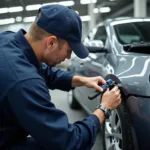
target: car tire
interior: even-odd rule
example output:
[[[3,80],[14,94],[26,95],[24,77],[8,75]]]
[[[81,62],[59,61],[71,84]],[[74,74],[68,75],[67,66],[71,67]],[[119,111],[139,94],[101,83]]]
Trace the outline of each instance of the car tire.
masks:
[[[72,91],[71,89],[68,93],[68,102],[71,109],[80,109],[81,107],[77,100],[76,99],[74,95],[73,89]]]
[[[103,125],[102,130],[102,135],[104,150],[134,150],[133,142],[132,137],[130,125],[130,123],[127,111],[124,103],[122,101],[122,104],[116,109],[111,112],[111,115],[109,119],[106,119]]]

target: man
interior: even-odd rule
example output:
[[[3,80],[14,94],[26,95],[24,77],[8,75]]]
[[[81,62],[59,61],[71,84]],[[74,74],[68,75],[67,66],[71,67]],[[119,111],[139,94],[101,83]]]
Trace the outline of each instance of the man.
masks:
[[[88,57],[88,50],[81,44],[81,34],[82,30],[81,21],[79,17],[71,8],[59,5],[50,5],[41,8],[38,13],[35,22],[33,22],[28,33],[23,30],[20,30],[16,33],[10,32],[4,32],[0,34],[0,94],[0,149],[19,150],[90,150],[94,144],[96,136],[99,130],[100,126],[103,122],[105,118],[105,112],[101,109],[97,109],[88,117],[81,121],[71,124],[68,123],[68,118],[64,112],[55,108],[55,105],[51,101],[48,88],[51,89],[58,89],[68,91],[78,86],[86,86],[90,88],[95,88],[100,91],[103,89],[97,84],[104,84],[106,83],[104,79],[100,77],[95,77],[91,78],[76,76],[69,72],[65,72],[52,67],[54,66],[67,58],[70,59],[72,49],[78,57],[83,58]],[[102,100],[101,105],[111,110],[116,108],[121,102],[120,90],[115,86],[111,91],[107,90],[104,94]],[[28,134],[32,137],[27,138]]]

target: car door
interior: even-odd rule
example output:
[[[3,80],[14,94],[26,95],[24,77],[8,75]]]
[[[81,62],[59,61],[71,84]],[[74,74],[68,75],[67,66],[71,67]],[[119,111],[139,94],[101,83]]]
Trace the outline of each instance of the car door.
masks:
[[[88,57],[88,61],[82,63],[82,75],[89,77],[100,76],[98,75],[103,76],[105,73],[105,69],[103,65],[106,59],[106,53],[90,53]],[[88,95],[94,92],[95,90],[96,89],[92,89],[85,87],[80,87],[80,93],[82,93],[82,99],[84,106],[90,110],[88,111],[93,111],[98,103],[99,103],[99,97],[92,101],[90,100],[88,100]],[[105,26],[101,25],[103,26],[99,26],[95,29],[94,30],[96,31],[92,39],[88,40],[90,41],[99,40],[103,41],[103,43],[105,43],[107,38],[107,34],[106,31]]]
[[[94,56],[94,54],[90,53],[89,52],[89,57],[85,58],[86,59],[81,59],[77,57],[74,57],[72,56],[70,64],[70,68],[69,70],[73,72],[75,75],[86,76],[85,73],[86,71],[84,65],[90,61],[91,61],[92,56]],[[88,100],[87,96],[84,95],[86,94],[82,93],[82,88],[85,88],[83,87],[77,87],[76,89],[75,87],[74,94],[77,100],[82,102],[80,103],[83,104],[85,97],[86,97],[87,102]],[[91,41],[95,35],[95,34],[97,30],[97,28],[93,28],[95,29],[92,29],[88,35],[84,38],[84,43],[89,43],[89,41]],[[89,111],[90,113],[90,110],[86,110]],[[75,54],[71,54],[73,55]]]

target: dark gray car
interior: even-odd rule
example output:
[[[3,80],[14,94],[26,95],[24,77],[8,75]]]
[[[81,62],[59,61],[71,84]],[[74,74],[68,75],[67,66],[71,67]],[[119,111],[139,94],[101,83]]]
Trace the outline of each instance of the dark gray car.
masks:
[[[89,56],[84,60],[78,59],[75,57],[71,59],[69,70],[77,74],[89,77],[96,76],[101,76],[106,79],[113,79],[116,83],[120,83],[123,85],[122,94],[123,98],[122,103],[119,108],[111,112],[111,117],[106,120],[102,128],[104,150],[150,150],[150,28],[150,18],[127,18],[125,19],[120,19],[106,20],[105,22],[101,23],[92,30],[84,40],[84,43],[88,48],[90,52]],[[79,87],[74,90],[69,92],[69,103],[72,108],[77,108],[81,106],[89,113],[93,112],[95,108],[99,103],[100,96],[91,101],[88,99],[88,95],[95,91],[94,89],[90,89],[85,87]]]

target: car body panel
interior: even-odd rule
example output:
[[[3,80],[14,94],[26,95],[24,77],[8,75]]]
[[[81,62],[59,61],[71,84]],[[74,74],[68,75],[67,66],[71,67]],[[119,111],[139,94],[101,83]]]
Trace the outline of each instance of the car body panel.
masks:
[[[134,145],[136,150],[150,150],[149,136],[150,138],[150,79],[150,53],[129,52],[124,50],[124,46],[119,42],[114,28],[112,24],[117,24],[117,20],[107,20],[99,25],[90,32],[92,33],[87,39],[86,37],[84,43],[88,42],[94,39],[94,35],[98,31],[97,28],[104,26],[106,30],[107,36],[105,43],[105,48],[109,51],[106,53],[90,53],[86,60],[82,60],[78,61],[74,60],[75,64],[70,67],[75,74],[77,74],[89,77],[97,76],[101,76],[106,79],[110,78],[123,85],[123,91],[126,97],[125,102],[126,100],[126,106],[128,110],[130,122],[131,122],[132,135],[134,139]],[[84,87],[80,87],[75,89],[75,95],[77,99],[84,108],[90,113],[94,110],[96,106],[99,102],[100,97],[94,98],[96,99],[92,101],[88,100],[88,95],[95,91],[91,89]],[[127,21],[123,20],[124,22],[133,21],[133,19],[127,19]],[[141,19],[135,21],[143,21],[142,17]]]

